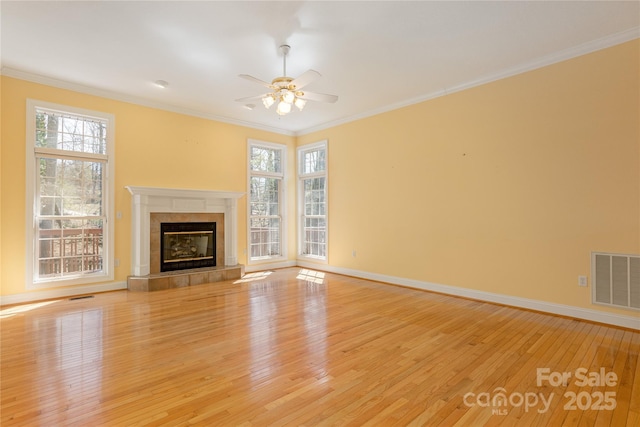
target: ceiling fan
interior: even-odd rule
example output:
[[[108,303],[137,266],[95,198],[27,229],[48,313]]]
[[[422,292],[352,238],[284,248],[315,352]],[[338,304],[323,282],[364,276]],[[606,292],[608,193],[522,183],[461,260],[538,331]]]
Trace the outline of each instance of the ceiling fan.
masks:
[[[240,74],[239,77],[254,82],[271,89],[270,92],[260,95],[237,99],[236,102],[246,102],[258,100],[262,100],[264,106],[268,109],[277,102],[276,111],[278,115],[285,115],[290,112],[294,104],[299,110],[303,109],[307,101],[313,101],[334,103],[338,100],[338,96],[334,95],[315,93],[301,90],[306,86],[321,77],[320,73],[311,69],[305,72],[297,78],[287,77],[286,72],[286,57],[290,50],[290,45],[281,45],[280,49],[283,53],[283,76],[274,78],[271,83],[267,82],[246,74]]]

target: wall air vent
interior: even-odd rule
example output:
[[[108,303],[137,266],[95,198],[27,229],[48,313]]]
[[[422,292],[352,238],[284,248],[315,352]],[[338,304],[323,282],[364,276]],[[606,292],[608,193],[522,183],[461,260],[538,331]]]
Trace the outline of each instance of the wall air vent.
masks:
[[[603,253],[599,253],[593,252],[591,261],[592,269],[592,303],[632,309],[640,310],[640,255],[630,255]]]

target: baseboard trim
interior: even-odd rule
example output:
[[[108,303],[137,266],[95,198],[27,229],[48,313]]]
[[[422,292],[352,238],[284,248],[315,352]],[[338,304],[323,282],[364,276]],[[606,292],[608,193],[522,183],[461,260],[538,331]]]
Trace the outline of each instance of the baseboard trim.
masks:
[[[440,284],[427,282],[351,269],[303,262],[298,261],[298,266],[370,280],[450,295],[532,310],[606,324],[637,330],[640,330],[640,319],[635,317],[603,312],[577,307],[524,298]]]
[[[640,318],[604,312],[577,307],[482,291],[380,274],[299,260],[269,263],[246,266],[245,272],[252,272],[291,267],[302,267],[370,280],[417,289],[516,307],[622,327],[636,330],[640,330]],[[48,290],[44,290],[4,296],[0,296],[0,306],[25,303],[44,300],[71,297],[79,295],[127,289],[127,282],[113,282],[103,284]]]
[[[126,280],[123,282],[115,282],[93,285],[75,286],[73,287],[43,290],[0,296],[0,306],[35,302],[45,300],[64,298],[81,295],[118,290],[124,290],[128,289]],[[275,262],[245,266],[246,273],[275,269],[291,267],[296,267],[296,260],[289,261]]]
[[[273,269],[278,269],[282,268],[295,267],[298,265],[295,260],[290,260],[288,261],[269,262],[260,264],[245,265],[245,272],[249,273],[268,270]]]
[[[74,287],[46,290],[42,290],[4,296],[0,296],[0,306],[25,303],[38,301],[63,298],[80,295],[127,289],[127,282],[112,282],[103,284],[79,286]]]

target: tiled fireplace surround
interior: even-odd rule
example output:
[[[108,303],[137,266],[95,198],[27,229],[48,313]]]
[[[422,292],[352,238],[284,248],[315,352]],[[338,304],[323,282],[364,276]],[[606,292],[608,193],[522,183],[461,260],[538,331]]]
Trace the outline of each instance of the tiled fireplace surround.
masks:
[[[127,186],[132,196],[132,261],[131,274],[128,278],[128,289],[132,291],[152,291],[241,278],[244,273],[244,266],[237,263],[237,201],[244,193],[202,190],[192,190]],[[161,222],[216,222],[216,267],[211,267],[165,272],[160,272],[160,226]]]
[[[150,215],[150,274],[156,274],[161,272],[161,223],[191,222],[216,222],[216,227],[215,239],[216,243],[216,266],[225,266],[224,247],[224,214],[220,213],[152,213]]]

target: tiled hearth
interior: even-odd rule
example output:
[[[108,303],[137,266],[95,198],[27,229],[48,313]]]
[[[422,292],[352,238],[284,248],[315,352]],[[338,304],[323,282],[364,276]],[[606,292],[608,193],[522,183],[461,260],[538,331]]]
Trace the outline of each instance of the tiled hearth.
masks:
[[[244,193],[198,190],[191,190],[127,186],[132,196],[132,272],[128,279],[128,288],[132,291],[150,291],[181,287],[241,278],[244,274],[244,266],[237,263],[237,201]],[[216,222],[216,267],[209,267],[168,272],[160,272],[160,226],[161,222]]]
[[[131,275],[128,279],[128,289],[131,291],[152,291],[191,286],[207,283],[211,283],[228,280],[233,280],[240,279],[244,274],[244,265],[238,265],[230,267],[213,267],[158,273],[140,277]]]

